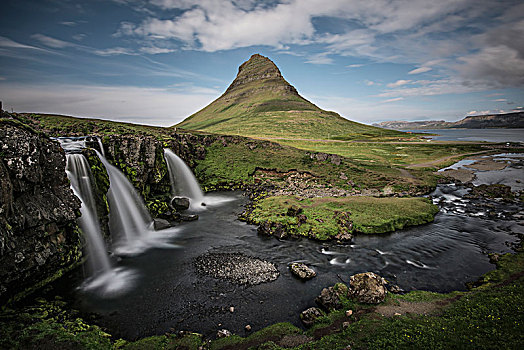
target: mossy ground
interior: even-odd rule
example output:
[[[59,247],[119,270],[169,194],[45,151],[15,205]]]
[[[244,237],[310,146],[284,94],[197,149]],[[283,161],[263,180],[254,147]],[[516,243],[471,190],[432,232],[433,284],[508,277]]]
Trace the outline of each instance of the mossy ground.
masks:
[[[283,225],[288,233],[322,240],[334,238],[341,231],[338,213],[348,213],[353,227],[352,232],[365,233],[382,233],[394,231],[409,226],[424,224],[433,221],[434,215],[438,212],[438,208],[425,198],[381,198],[360,196],[336,198],[330,197],[324,198],[300,199],[290,196],[280,196],[276,197],[270,197],[257,201],[253,209],[248,215],[247,220],[255,224],[259,224],[265,221],[275,222]],[[289,208],[295,208],[301,211],[308,218],[305,223],[299,224],[299,217],[287,215]]]

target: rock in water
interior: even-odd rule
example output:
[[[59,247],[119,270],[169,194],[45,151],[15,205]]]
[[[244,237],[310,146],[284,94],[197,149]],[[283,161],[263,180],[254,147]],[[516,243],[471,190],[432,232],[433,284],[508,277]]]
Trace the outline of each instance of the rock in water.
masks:
[[[362,303],[377,304],[385,300],[387,292],[385,279],[372,272],[367,272],[354,275],[350,277],[350,281],[349,296],[357,301]]]
[[[324,288],[319,296],[315,299],[316,303],[328,311],[333,309],[337,310],[342,308],[341,297],[347,297],[348,289],[347,285],[340,283],[338,283],[331,287]]]
[[[316,276],[316,272],[314,270],[310,268],[306,265],[302,263],[292,263],[290,267],[291,272],[298,277],[303,280],[307,280],[312,278]]]
[[[165,229],[171,227],[171,225],[168,220],[162,219],[154,219],[154,229],[156,230],[160,230]]]
[[[315,320],[322,316],[322,314],[321,310],[315,307],[312,307],[305,310],[300,314],[300,318],[302,322],[303,322],[305,326],[310,326],[314,324]]]
[[[178,211],[187,210],[190,206],[190,202],[189,198],[177,196],[175,197],[173,197],[171,201],[171,205],[174,209]]]

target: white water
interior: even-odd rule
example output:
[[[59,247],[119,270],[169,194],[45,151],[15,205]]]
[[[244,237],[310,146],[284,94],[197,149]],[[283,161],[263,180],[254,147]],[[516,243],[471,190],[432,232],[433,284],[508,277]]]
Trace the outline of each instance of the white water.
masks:
[[[96,275],[108,271],[111,267],[106,248],[100,230],[100,225],[96,211],[96,208],[91,185],[91,173],[89,165],[85,157],[81,154],[67,154],[67,161],[66,172],[71,183],[71,186],[74,192],[80,199],[82,203],[81,208],[81,216],[78,220],[80,227],[86,238],[88,254],[88,261],[92,275]]]
[[[80,289],[93,291],[104,296],[116,296],[128,290],[132,286],[133,274],[129,271],[125,271],[120,268],[113,268],[109,258],[105,244],[100,229],[100,225],[96,209],[95,201],[93,196],[90,167],[85,157],[81,154],[66,154],[67,160],[66,172],[71,184],[74,193],[81,200],[82,204],[80,210],[82,215],[78,219],[78,223],[84,235],[86,242],[88,267],[90,276],[84,282]]]
[[[109,225],[111,233],[115,240],[113,252],[118,255],[136,255],[152,247],[167,247],[172,248],[176,246],[164,242],[170,236],[163,234],[154,230],[153,220],[146,207],[142,199],[133,186],[121,171],[117,168],[109,163],[105,157],[97,151],[97,154],[104,165],[109,176],[110,186],[108,193],[108,198],[110,210],[109,219]],[[178,230],[175,229],[167,229],[162,232],[171,234]]]
[[[105,157],[105,151],[101,140],[100,137],[97,137],[98,144],[100,149],[101,154]]]
[[[169,149],[164,149],[164,155],[168,168],[173,196],[182,196],[190,199],[191,207],[193,209],[198,209],[204,201],[204,194],[191,170],[182,159]]]

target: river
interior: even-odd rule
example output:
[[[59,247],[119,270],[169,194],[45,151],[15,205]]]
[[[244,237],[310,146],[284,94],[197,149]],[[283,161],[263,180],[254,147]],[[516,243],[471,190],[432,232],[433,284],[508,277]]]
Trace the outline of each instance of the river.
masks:
[[[199,212],[199,220],[180,224],[166,248],[149,250],[140,255],[119,260],[116,265],[134,277],[128,292],[118,296],[106,297],[77,289],[83,278],[82,270],[62,281],[62,292],[66,291],[74,306],[86,313],[95,313],[97,323],[109,329],[114,336],[130,339],[177,330],[192,330],[212,337],[218,329],[225,328],[239,335],[246,335],[244,328],[248,323],[255,331],[275,322],[289,321],[301,327],[299,313],[314,304],[314,299],[323,288],[342,280],[347,282],[350,275],[361,272],[373,271],[406,290],[418,289],[442,292],[465,289],[465,282],[474,281],[481,275],[494,268],[487,257],[488,252],[510,253],[519,233],[524,233],[524,227],[510,215],[520,208],[497,201],[493,210],[496,215],[490,215],[481,203],[464,197],[469,189],[453,185],[440,185],[432,195],[441,208],[433,223],[383,235],[357,235],[352,244],[323,243],[305,239],[280,241],[276,239],[257,235],[256,227],[237,220],[237,215],[242,211],[248,200],[241,192],[226,192],[207,194],[206,201],[211,204]],[[196,273],[193,262],[196,257],[209,251],[218,252],[239,252],[275,263],[281,275],[275,281],[254,286],[239,286]],[[318,276],[306,282],[296,279],[288,269],[288,265],[295,261],[305,262],[317,270]],[[492,172],[490,178],[496,177],[497,172]]]

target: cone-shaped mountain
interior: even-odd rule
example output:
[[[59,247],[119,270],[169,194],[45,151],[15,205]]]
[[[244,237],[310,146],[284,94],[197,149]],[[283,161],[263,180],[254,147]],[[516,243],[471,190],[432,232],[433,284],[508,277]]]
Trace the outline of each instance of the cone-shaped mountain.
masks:
[[[400,133],[377,128],[347,120],[336,113],[323,110],[299,95],[296,89],[284,79],[279,69],[269,58],[256,54],[240,66],[236,77],[224,94],[207,106],[189,117],[176,126],[188,130],[197,130],[215,133],[240,135],[249,137],[276,138],[347,139],[364,138],[381,135],[386,136]]]

